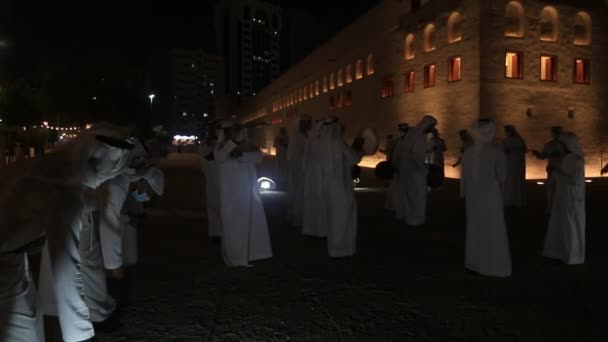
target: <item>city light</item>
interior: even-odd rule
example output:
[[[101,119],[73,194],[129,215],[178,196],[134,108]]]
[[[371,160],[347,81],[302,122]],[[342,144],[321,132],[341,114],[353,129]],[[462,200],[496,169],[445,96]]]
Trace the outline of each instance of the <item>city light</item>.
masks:
[[[260,191],[270,191],[274,190],[276,186],[275,182],[271,179],[266,177],[262,177],[258,179],[258,187]]]

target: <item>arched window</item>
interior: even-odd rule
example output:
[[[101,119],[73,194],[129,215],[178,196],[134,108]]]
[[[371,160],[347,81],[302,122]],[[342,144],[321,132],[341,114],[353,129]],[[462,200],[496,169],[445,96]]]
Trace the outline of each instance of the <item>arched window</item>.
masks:
[[[335,76],[333,72],[331,74],[330,72],[329,85],[329,89],[331,90],[335,89]]]
[[[344,106],[344,98],[343,94],[340,93],[338,96],[337,101],[337,105],[335,106],[339,109],[343,108]]]
[[[323,79],[323,91],[324,93],[328,91],[328,87],[327,76],[324,76]]]
[[[309,89],[309,97],[312,98],[315,96],[314,91],[314,83],[311,83]]]
[[[435,27],[433,24],[429,24],[425,27],[424,34],[424,48],[425,52],[429,52],[434,51],[436,47]]]
[[[302,102],[303,98],[302,100],[302,89],[300,89],[296,92],[298,92],[298,102]]]
[[[332,94],[329,99],[329,108],[331,111],[335,110],[335,102],[334,97]]]
[[[591,44],[591,33],[592,23],[590,15],[586,12],[579,12],[576,16],[574,20],[574,39],[573,43],[577,45],[587,46]]]
[[[347,90],[345,101],[345,107],[349,107],[352,106],[352,94],[350,90],[348,92]]]
[[[394,88],[394,82],[392,77],[389,77],[384,80],[381,94],[381,98],[386,98],[391,97],[393,96]]]
[[[453,43],[462,40],[462,30],[461,26],[462,18],[461,14],[458,12],[454,12],[449,16],[448,23],[448,42]]]
[[[411,34],[408,34],[405,40],[405,52],[404,56],[406,60],[414,59],[415,55],[415,49],[414,45],[415,39],[414,35],[410,33]]]
[[[540,18],[540,37],[541,41],[556,42],[558,38],[559,18],[557,10],[553,7],[547,6],[542,10]]]
[[[338,70],[337,77],[337,87],[339,87],[343,86],[344,82],[343,81],[343,71],[341,68]]]
[[[320,93],[320,84],[319,80],[316,80],[315,83],[315,94],[317,97]]]
[[[346,68],[346,76],[345,83],[348,84],[352,82],[352,65],[350,64],[348,64]]]
[[[307,100],[308,96],[308,90],[306,86],[302,88],[301,91],[303,95],[303,100]]]
[[[359,59],[356,64],[356,75],[355,77],[357,80],[363,78],[363,63],[361,59]]]
[[[373,75],[375,71],[374,61],[374,57],[373,54],[369,54],[367,60],[367,75]]]
[[[505,11],[505,36],[511,37],[515,37],[520,38],[524,36],[524,10],[523,6],[520,2],[516,1],[512,1],[507,4]]]

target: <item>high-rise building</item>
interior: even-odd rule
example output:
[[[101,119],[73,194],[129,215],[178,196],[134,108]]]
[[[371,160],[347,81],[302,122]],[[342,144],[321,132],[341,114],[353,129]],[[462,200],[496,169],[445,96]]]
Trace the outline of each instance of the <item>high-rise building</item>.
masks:
[[[216,102],[217,96],[223,94],[224,84],[224,70],[222,57],[204,52],[202,49],[173,49],[160,59],[160,65],[156,66],[157,72],[156,83],[165,85],[164,88],[156,87],[157,95],[156,101],[160,110],[169,114],[168,120],[176,130],[185,131],[192,131],[197,129],[199,125],[216,117]]]
[[[328,38],[327,26],[317,18],[303,11],[295,9],[285,8],[283,12],[284,23],[281,35],[281,45],[280,49],[281,57],[281,74],[296,64],[300,62],[323,42]]]
[[[215,25],[217,37],[217,46],[218,54],[223,56],[225,64],[226,93],[244,97],[252,96],[266,86],[280,74],[280,35],[282,27],[282,11],[277,7],[268,3],[256,0],[221,0],[215,9]]]

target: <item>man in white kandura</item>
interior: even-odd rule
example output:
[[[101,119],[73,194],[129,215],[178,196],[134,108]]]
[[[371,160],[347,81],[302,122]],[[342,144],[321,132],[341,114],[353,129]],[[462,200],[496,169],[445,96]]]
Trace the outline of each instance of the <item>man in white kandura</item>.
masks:
[[[567,264],[583,264],[585,260],[585,226],[586,222],[585,209],[585,184],[584,155],[575,133],[567,132],[561,134],[559,140],[565,146],[565,154],[556,168],[551,171],[555,177],[555,191],[550,214],[549,224],[544,245],[543,256],[550,258],[558,259]]]
[[[279,135],[275,139],[273,145],[275,149],[276,173],[276,177],[275,181],[278,183],[283,184],[287,181],[288,167],[288,148],[290,141],[285,127],[281,127]]]
[[[259,149],[248,141],[244,127],[235,124],[225,135],[226,141],[216,154],[216,159],[219,164],[222,229],[222,252],[224,261],[227,266],[249,266],[250,261],[265,259],[272,257],[272,252],[268,228],[264,210],[259,194],[255,164],[260,163],[262,159],[262,155]]]
[[[35,242],[46,236],[46,255],[54,276],[51,290],[52,299],[57,305],[64,341],[73,342],[86,340],[94,336],[94,330],[89,318],[89,310],[83,299],[80,278],[80,256],[78,248],[82,218],[86,211],[84,200],[86,187],[96,188],[105,181],[123,172],[129,154],[125,149],[126,143],[115,137],[116,131],[107,127],[87,130],[78,137],[56,148],[52,153],[11,165],[2,171],[0,186],[0,261],[2,268],[0,275],[0,341],[21,341],[36,342],[44,340],[42,325],[42,304],[49,304],[44,297],[38,304],[34,284],[27,264],[26,253],[36,249]]]
[[[547,203],[546,209],[549,214],[551,209],[556,183],[554,175],[552,171],[558,168],[565,151],[563,144],[558,140],[562,132],[562,127],[558,126],[551,127],[552,140],[545,144],[542,151],[533,151],[533,153],[538,159],[547,160],[547,181],[546,183]]]
[[[328,252],[330,257],[336,258],[352,256],[356,253],[357,224],[357,205],[355,197],[352,173],[353,167],[359,163],[363,155],[362,150],[363,141],[358,137],[352,147],[347,145],[344,141],[342,127],[337,118],[330,118],[324,121],[324,130],[328,139],[323,143],[325,149],[322,167],[323,196],[328,207],[329,226],[328,237]]]
[[[517,131],[515,127],[511,125],[507,125],[504,129],[506,136],[502,143],[507,162],[507,173],[503,189],[504,205],[508,207],[520,207],[525,205],[526,199],[526,159],[527,147],[525,142]]]
[[[501,186],[506,176],[506,162],[504,153],[499,146],[493,143],[495,135],[495,125],[493,121],[486,119],[480,119],[474,128],[475,140],[474,144],[466,150],[462,158],[462,183],[466,206],[466,242],[465,267],[470,270],[487,276],[506,277],[511,276],[511,259],[508,238],[505,221]]]
[[[394,212],[398,221],[405,221],[405,212],[403,208],[403,198],[405,194],[401,192],[399,187],[400,181],[398,172],[394,172],[388,186],[386,208]],[[395,160],[395,156],[402,147],[401,145],[410,126],[406,123],[399,123],[398,128],[399,134],[396,140],[391,144],[390,149],[387,145],[387,162],[389,162],[394,169],[396,169]]]
[[[214,151],[218,143],[224,139],[224,130],[218,127],[215,131],[210,127],[207,138],[201,150],[202,164],[202,168],[205,175],[206,206],[208,227],[208,236],[211,238],[221,238],[221,232],[220,194],[219,183],[218,165],[215,159]]]
[[[288,146],[288,215],[291,225],[296,226],[302,226],[302,216],[304,196],[305,159],[308,135],[311,127],[312,119],[308,116],[304,115],[297,122],[293,136]]]
[[[324,202],[324,195],[322,169],[324,153],[326,148],[324,144],[327,140],[327,131],[322,122],[317,122],[311,130],[308,138],[304,163],[304,186],[302,228],[303,235],[322,238],[327,236],[329,227],[328,208],[328,204]]]
[[[402,213],[398,214],[397,217],[404,217],[406,224],[413,227],[425,225],[426,221],[427,183],[428,168],[425,162],[427,153],[427,135],[437,124],[437,120],[429,115],[425,115],[421,120],[414,128],[410,128],[403,140],[397,147],[394,164],[399,174],[399,191],[404,193]]]

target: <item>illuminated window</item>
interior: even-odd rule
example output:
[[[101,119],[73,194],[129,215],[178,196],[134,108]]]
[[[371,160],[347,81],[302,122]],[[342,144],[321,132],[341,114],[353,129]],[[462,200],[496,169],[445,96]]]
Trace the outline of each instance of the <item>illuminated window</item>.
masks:
[[[346,68],[346,76],[345,83],[348,84],[352,82],[352,65],[350,64],[348,64]]]
[[[590,82],[589,64],[589,60],[585,59],[577,58],[574,61],[574,83],[579,84],[589,84]]]
[[[293,93],[289,95],[289,104],[292,105],[294,104],[294,98]]]
[[[303,100],[307,100],[308,96],[308,91],[307,87],[305,87],[300,90],[302,92],[302,96]]]
[[[405,92],[410,92],[414,91],[415,87],[415,75],[414,71],[410,71],[405,74]]]
[[[434,64],[429,64],[424,67],[424,87],[426,88],[430,87],[434,87],[436,83],[436,68]]]
[[[512,1],[507,4],[505,11],[505,36],[512,37],[520,38],[524,36],[524,8],[520,2],[516,1]]]
[[[344,99],[343,94],[339,94],[337,98],[337,103],[336,105],[337,109],[340,109],[344,107]]]
[[[359,59],[356,64],[356,75],[355,77],[357,80],[363,78],[363,63],[361,59]]]
[[[459,12],[453,12],[450,16],[448,20],[448,42],[453,43],[462,40],[462,27],[461,29],[462,18]]]
[[[411,34],[408,34],[405,40],[405,51],[404,58],[407,60],[413,59],[415,56],[415,46],[414,48],[415,39],[414,35],[410,33]]]
[[[315,94],[317,97],[320,93],[320,84],[319,80],[316,80],[315,83]]]
[[[507,51],[505,55],[505,77],[513,79],[523,79],[523,53],[519,52],[511,51]]]
[[[302,102],[302,89],[300,89],[297,91],[298,95],[298,102]]]
[[[327,76],[324,76],[323,79],[323,91],[324,93],[328,91],[328,87]]]
[[[335,100],[333,95],[331,95],[329,99],[329,107],[330,111],[336,110],[335,109]]]
[[[435,26],[432,24],[428,24],[425,29],[424,32],[424,48],[425,52],[429,52],[434,51],[436,47]]]
[[[557,81],[557,56],[541,55],[540,62],[540,80],[545,81]]]
[[[352,94],[350,90],[348,92],[347,90],[345,101],[345,107],[351,107],[352,105]]]
[[[367,60],[367,75],[373,75],[375,71],[374,58],[373,54],[369,54]]]
[[[382,98],[386,98],[391,97],[393,96],[394,86],[393,78],[389,77],[384,80],[382,88],[381,97]]]
[[[341,68],[338,70],[337,77],[337,86],[339,87],[343,86],[343,71]]]
[[[315,96],[314,89],[314,83],[312,83],[310,84],[309,93],[310,91],[309,97],[312,98]]]
[[[461,59],[460,55],[455,57],[451,57],[448,62],[448,82],[453,82],[462,80],[461,79]]]
[[[575,16],[574,27],[574,39],[573,43],[577,45],[587,46],[591,44],[591,31],[592,23],[590,15],[586,12],[580,12]]]
[[[329,89],[331,90],[335,89],[335,77],[333,71],[331,74],[330,72],[329,85]]]
[[[541,13],[540,24],[540,37],[541,41],[554,42],[558,41],[558,13],[556,9],[548,6],[543,9]]]

